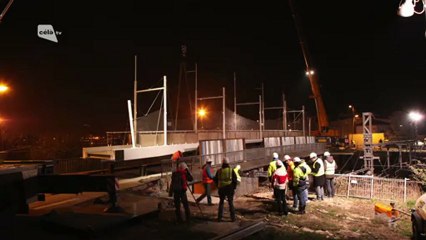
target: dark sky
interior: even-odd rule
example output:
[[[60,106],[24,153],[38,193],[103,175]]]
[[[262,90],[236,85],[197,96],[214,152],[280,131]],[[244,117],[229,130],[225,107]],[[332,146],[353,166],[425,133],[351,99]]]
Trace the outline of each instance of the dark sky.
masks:
[[[160,85],[162,75],[168,75],[171,90],[176,89],[180,59],[179,55],[180,43],[188,44],[188,66],[197,61],[199,66],[200,96],[220,95],[222,86],[226,86],[229,99],[229,108],[232,108],[232,72],[237,72],[239,101],[255,101],[259,92],[256,88],[263,82],[265,86],[266,106],[280,106],[281,92],[285,92],[290,107],[299,108],[304,104],[313,116],[315,111],[308,81],[304,74],[305,68],[293,21],[287,1],[125,1],[28,1],[16,0],[0,25],[0,79],[8,83],[13,90],[8,94],[0,96],[0,114],[7,117],[6,127],[16,132],[79,132],[84,129],[100,133],[107,131],[128,129],[127,99],[133,99],[133,55],[139,54],[139,89]],[[339,113],[347,111],[348,104],[353,104],[357,111],[370,111],[379,115],[387,115],[394,111],[415,108],[424,109],[426,58],[425,15],[403,18],[396,15],[399,0],[351,1],[326,1],[294,0],[301,17],[306,38],[320,83],[325,105],[330,118],[336,118]],[[62,31],[58,44],[36,37],[37,24],[52,24],[56,31]],[[141,108],[150,103],[150,96],[141,98]]]

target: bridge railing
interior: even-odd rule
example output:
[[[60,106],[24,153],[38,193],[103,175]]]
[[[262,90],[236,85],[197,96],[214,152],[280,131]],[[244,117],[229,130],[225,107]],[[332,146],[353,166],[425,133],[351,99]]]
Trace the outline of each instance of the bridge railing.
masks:
[[[179,160],[187,163],[188,167],[193,175],[195,180],[201,180],[201,170],[207,159],[212,160],[212,165],[214,169],[219,169],[224,157],[228,158],[232,167],[234,167],[239,164],[243,166],[254,161],[261,163],[258,165],[267,165],[272,158],[273,152],[277,152],[280,156],[281,159],[285,153],[293,157],[298,156],[303,157],[308,156],[310,152],[322,153],[325,149],[325,143],[311,143],[309,144],[300,144],[263,148],[259,148],[247,149],[240,151],[221,153],[184,157]],[[162,174],[170,172],[176,168],[176,165],[169,159],[163,159],[161,162],[161,170]]]

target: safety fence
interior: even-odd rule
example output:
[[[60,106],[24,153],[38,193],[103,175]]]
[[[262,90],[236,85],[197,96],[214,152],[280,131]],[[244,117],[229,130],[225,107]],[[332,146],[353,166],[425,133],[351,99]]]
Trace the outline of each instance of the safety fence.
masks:
[[[336,174],[335,181],[336,179],[336,195],[341,196],[370,199],[377,199],[389,201],[406,202],[411,200],[415,200],[422,195],[422,190],[420,182],[410,180],[406,178],[404,179],[400,179],[382,178],[366,175]]]

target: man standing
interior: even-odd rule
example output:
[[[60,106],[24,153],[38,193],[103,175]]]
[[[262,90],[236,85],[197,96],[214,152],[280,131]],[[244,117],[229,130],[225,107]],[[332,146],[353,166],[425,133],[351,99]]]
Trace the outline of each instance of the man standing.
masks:
[[[309,182],[307,178],[308,174],[311,170],[307,164],[302,164],[302,160],[298,157],[296,157],[293,159],[295,166],[293,174],[293,185],[297,192],[298,197],[299,201],[299,209],[298,214],[305,214],[305,210],[307,201],[307,190],[309,186]]]
[[[218,188],[219,197],[220,199],[218,211],[218,222],[222,221],[223,213],[223,207],[225,198],[227,198],[230,213],[231,221],[236,221],[235,211],[233,203],[233,199],[235,190],[237,185],[237,177],[235,173],[229,164],[229,160],[226,156],[222,162],[222,166],[216,173],[214,180],[215,183]]]
[[[208,205],[210,206],[214,204],[212,204],[211,193],[211,184],[213,183],[213,179],[214,177],[212,173],[211,163],[212,163],[211,159],[209,158],[207,158],[206,163],[202,168],[202,178],[203,184],[205,191],[196,201],[198,203],[207,196]]]
[[[169,196],[173,195],[175,208],[176,218],[178,222],[183,222],[181,215],[180,206],[181,202],[185,210],[186,222],[189,223],[190,219],[190,211],[189,207],[186,193],[188,186],[188,181],[193,181],[193,178],[185,162],[180,162],[176,171],[172,173],[172,181]]]
[[[287,173],[288,177],[288,186],[290,191],[291,189],[291,193],[293,200],[293,210],[297,211],[298,209],[298,203],[297,190],[293,185],[293,170],[295,166],[293,161],[289,155],[285,155],[284,158],[284,166],[286,166]]]
[[[277,163],[277,169],[274,173],[272,177],[272,179],[277,207],[280,215],[288,215],[288,210],[286,200],[286,194],[285,194],[288,178],[287,172],[282,161],[281,160],[277,160],[276,165]]]
[[[325,153],[324,151],[325,163],[325,172],[326,180],[327,192],[327,196],[331,198],[334,197],[335,193],[334,178],[335,170],[337,169],[337,165],[333,157],[327,150]]]
[[[316,193],[316,200],[324,200],[324,191],[325,179],[325,175],[324,164],[321,158],[318,158],[316,152],[311,152],[310,157],[311,161],[313,161],[312,174],[314,177],[314,185]]]
[[[272,176],[276,169],[277,169],[276,162],[278,159],[279,161],[279,157],[278,153],[274,152],[273,155],[273,160],[269,163],[268,170],[268,177],[270,181],[271,183],[272,181]]]

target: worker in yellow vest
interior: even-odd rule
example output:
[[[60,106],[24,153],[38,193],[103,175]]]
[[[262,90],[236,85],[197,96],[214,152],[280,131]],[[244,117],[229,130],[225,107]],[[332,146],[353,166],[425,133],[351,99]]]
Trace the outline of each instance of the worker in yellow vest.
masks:
[[[273,158],[271,162],[269,163],[268,170],[268,177],[271,183],[272,183],[272,176],[274,172],[275,172],[277,168],[276,161],[279,160],[279,156],[278,153],[274,152],[273,154]]]
[[[218,222],[222,222],[223,212],[223,207],[225,198],[227,199],[229,206],[231,221],[236,221],[235,211],[234,207],[233,202],[234,195],[237,184],[237,177],[234,170],[230,167],[229,162],[229,158],[225,157],[222,162],[222,166],[216,173],[214,180],[215,183],[218,188],[219,198],[220,198],[218,212]]]
[[[314,151],[310,154],[310,158],[313,163],[312,170],[312,174],[314,177],[314,185],[316,193],[316,200],[324,200],[324,192],[325,178],[325,174],[324,163],[322,159],[317,157],[317,155]]]
[[[293,187],[296,189],[298,197],[299,203],[299,208],[297,212],[295,213],[301,214],[305,214],[305,210],[307,202],[307,189],[309,188],[309,184],[308,175],[311,170],[309,166],[305,163],[298,157],[294,157],[293,160],[294,164],[293,175]]]

